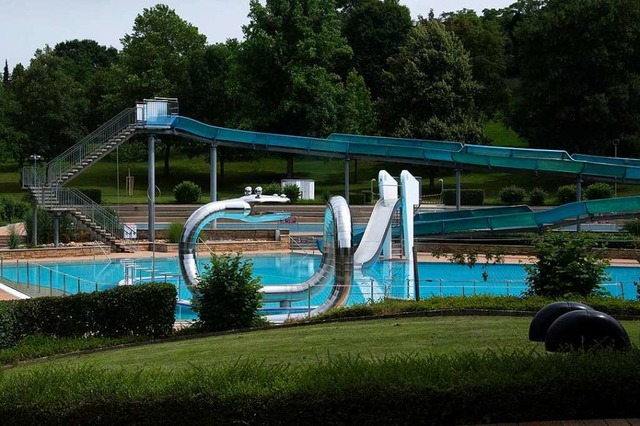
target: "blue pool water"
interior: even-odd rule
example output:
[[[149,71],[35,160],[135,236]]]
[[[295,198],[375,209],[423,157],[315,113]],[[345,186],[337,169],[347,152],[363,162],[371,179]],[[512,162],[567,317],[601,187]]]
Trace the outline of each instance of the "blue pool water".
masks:
[[[418,269],[419,288],[420,296],[489,294],[520,295],[526,288],[525,279],[527,275],[522,264],[489,265],[487,269],[488,279],[484,281],[482,266],[471,267],[441,262],[437,263],[420,263]],[[116,287],[125,275],[125,265],[119,260],[113,262],[99,261],[44,263],[40,265],[24,262],[5,261],[0,264],[0,275],[6,279],[40,287],[44,293],[51,288],[69,293],[86,292]],[[389,262],[379,262],[371,269],[357,276],[349,300],[350,304],[364,303],[384,297],[415,298],[414,276],[405,262],[393,261]],[[262,286],[299,283],[310,277],[319,268],[320,256],[293,254],[252,255],[249,259],[253,262],[254,276],[260,277]],[[180,274],[177,258],[157,258],[154,265],[151,259],[136,259],[135,264],[135,278],[150,282],[153,273],[156,281],[171,282],[177,286],[180,299],[191,299]],[[605,286],[612,295],[635,300],[636,290],[633,283],[640,278],[640,267],[610,267],[607,271],[611,280]],[[306,310],[320,305],[331,290],[327,288],[302,300],[293,303],[292,308],[299,310]],[[178,306],[177,318],[194,318],[193,314],[188,308]],[[277,312],[280,305],[272,304],[265,306],[270,313]],[[199,261],[199,270],[203,271],[208,259]]]

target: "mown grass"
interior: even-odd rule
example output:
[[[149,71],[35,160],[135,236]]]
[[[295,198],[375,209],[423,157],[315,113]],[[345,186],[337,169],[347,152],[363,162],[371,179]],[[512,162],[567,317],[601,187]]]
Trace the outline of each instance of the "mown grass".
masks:
[[[521,148],[528,148],[528,144],[525,140],[521,139],[515,131],[507,127],[502,121],[491,120],[486,122],[484,128],[484,136],[490,141],[492,146],[499,146]]]
[[[141,368],[150,368],[168,371],[175,371],[194,368],[208,368],[224,365],[232,365],[241,360],[251,360],[267,364],[308,365],[340,356],[363,357],[368,359],[410,355],[417,356],[448,355],[463,352],[507,351],[519,350],[544,352],[542,344],[528,342],[528,328],[531,318],[507,317],[435,317],[431,318],[401,318],[321,324],[290,328],[262,330],[133,347],[88,354],[80,357],[62,358],[16,368],[10,371],[18,371],[26,369],[46,369],[62,366],[73,368],[90,366],[101,369],[136,371]],[[636,345],[640,342],[640,323],[624,321],[624,325]]]

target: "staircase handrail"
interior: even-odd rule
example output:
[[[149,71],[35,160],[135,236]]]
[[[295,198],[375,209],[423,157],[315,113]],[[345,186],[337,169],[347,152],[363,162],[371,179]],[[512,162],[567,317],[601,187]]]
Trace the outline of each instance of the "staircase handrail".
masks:
[[[115,237],[119,239],[124,239],[124,225],[120,223],[116,214],[102,206],[96,203],[80,191],[71,188],[51,187],[51,191],[55,193],[56,200],[58,207],[71,207],[90,218],[94,222]]]
[[[48,185],[58,185],[58,181],[62,178],[63,174],[68,172],[72,167],[78,164],[89,155],[94,152],[107,141],[124,130],[136,124],[136,108],[127,108],[94,131],[66,150],[47,163],[46,170],[46,181]]]

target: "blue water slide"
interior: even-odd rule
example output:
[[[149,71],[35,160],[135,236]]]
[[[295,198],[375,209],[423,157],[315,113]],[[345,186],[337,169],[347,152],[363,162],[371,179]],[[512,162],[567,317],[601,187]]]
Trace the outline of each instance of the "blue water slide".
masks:
[[[183,116],[173,116],[170,128],[177,134],[190,138],[209,140],[223,146],[236,146],[245,148],[304,153],[310,155],[344,158],[364,158],[383,161],[406,162],[421,164],[434,164],[451,167],[497,169],[501,170],[538,172],[628,183],[640,183],[640,160],[570,154],[565,151],[557,150],[531,149],[474,145],[468,145],[457,142],[409,139],[341,134],[333,134],[325,139],[238,130],[208,125]]]

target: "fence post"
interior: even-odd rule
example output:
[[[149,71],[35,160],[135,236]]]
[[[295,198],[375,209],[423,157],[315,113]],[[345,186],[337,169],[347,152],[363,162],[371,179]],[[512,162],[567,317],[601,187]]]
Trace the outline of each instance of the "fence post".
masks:
[[[374,291],[373,289],[374,285],[374,281],[372,277],[370,280],[370,303],[373,304],[374,296]]]
[[[66,274],[61,275],[63,276],[63,293],[65,296],[67,292],[66,289]]]
[[[473,293],[475,297],[476,293],[477,280],[473,280]]]
[[[462,297],[466,297],[465,292],[465,286],[463,282],[462,287]]]
[[[623,282],[620,282],[618,283],[620,288],[621,299],[624,300],[625,298],[624,291],[624,287]]]
[[[31,286],[30,285],[30,276],[29,267],[29,263],[27,260],[26,265],[26,275],[27,287]]]
[[[310,318],[311,310],[311,287],[308,287],[308,318]]]
[[[53,278],[53,270],[50,269],[49,286],[49,290],[50,296],[52,296]]]
[[[37,278],[38,293],[40,293],[41,289],[41,266],[39,265],[37,265],[37,274],[36,272]]]
[[[510,280],[507,280],[506,282],[507,296],[510,296]]]
[[[98,292],[98,282],[95,282],[95,291]]]
[[[443,292],[443,279],[439,279],[439,289],[440,295],[442,298]]]
[[[80,289],[81,291],[80,284],[80,278],[78,278],[77,281],[77,294],[80,294]]]

